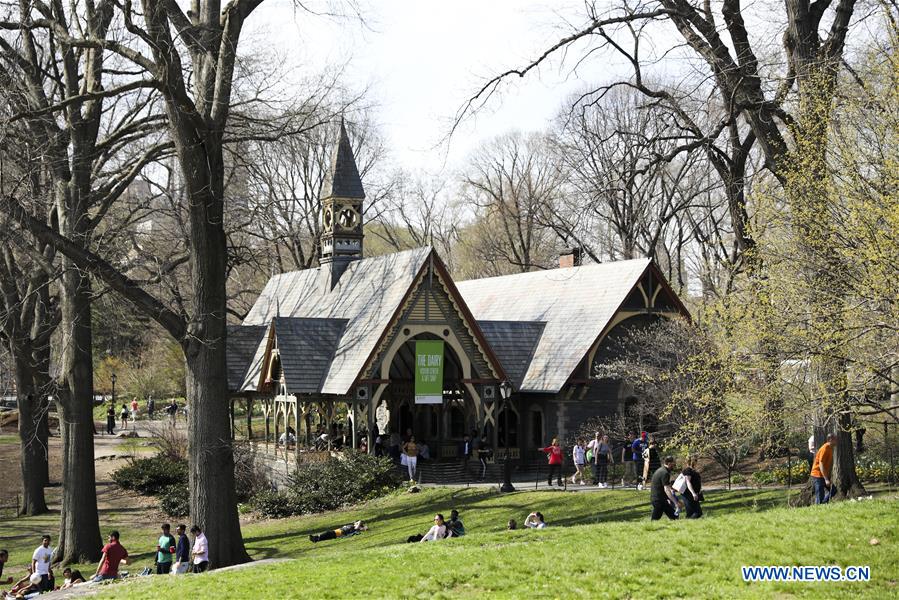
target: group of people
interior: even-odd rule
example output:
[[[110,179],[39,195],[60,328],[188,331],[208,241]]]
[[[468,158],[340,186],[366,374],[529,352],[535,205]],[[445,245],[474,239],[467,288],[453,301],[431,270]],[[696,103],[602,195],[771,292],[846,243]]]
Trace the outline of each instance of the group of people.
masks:
[[[109,533],[106,544],[101,548],[101,558],[93,575],[86,578],[78,569],[64,568],[63,573],[63,582],[57,585],[52,564],[54,550],[51,546],[51,535],[42,535],[41,544],[33,552],[26,576],[19,580],[2,597],[26,598],[32,595],[67,588],[86,583],[96,583],[120,578],[119,567],[129,564],[129,553],[120,541],[120,533],[114,530]],[[171,532],[171,525],[165,522],[161,527],[161,534],[157,540],[155,556],[155,573],[160,575],[169,574],[182,574],[187,572],[202,573],[208,569],[208,540],[198,525],[191,526],[190,533],[195,537],[192,543],[186,534],[186,527],[183,523],[176,527],[177,540]],[[14,582],[12,578],[3,579],[4,566],[9,559],[8,551],[0,549],[0,584],[6,585]],[[152,574],[148,567],[143,574]]]
[[[585,438],[578,438],[572,449],[571,456],[575,471],[570,480],[572,484],[588,485],[587,468],[589,464],[592,475],[592,484],[601,488],[608,487],[609,468],[619,460],[624,466],[622,484],[628,482],[636,485],[637,489],[642,489],[644,484],[661,465],[657,444],[652,435],[643,431],[638,438],[632,431],[621,446],[613,448],[609,436],[597,431],[588,443]],[[547,455],[549,468],[547,484],[552,487],[554,478],[559,486],[563,486],[563,477],[564,453],[558,439],[553,439],[551,445],[539,449]],[[642,464],[642,470],[638,474],[637,465]]]
[[[121,409],[117,412],[114,402],[110,401],[106,411],[106,432],[109,436],[115,434],[116,421],[117,413],[120,420],[120,428],[127,431],[129,422],[138,420],[140,408],[137,398],[135,396],[129,404],[122,402]],[[179,408],[177,401],[173,398],[165,408],[165,412],[169,417],[171,424],[174,425],[176,416]],[[150,397],[146,403],[148,418],[153,419],[155,415],[155,401]]]
[[[696,469],[696,457],[690,457],[687,461],[687,465],[672,483],[671,476],[676,467],[676,462],[673,456],[665,456],[661,466],[653,472],[650,483],[651,520],[658,520],[664,515],[671,519],[678,519],[681,513],[680,506],[684,507],[685,517],[689,519],[700,518],[703,513],[701,504],[703,500],[701,475]]]
[[[442,513],[437,513],[434,517],[432,526],[423,534],[410,535],[406,541],[410,543],[420,543],[440,541],[452,537],[463,537],[466,533],[465,527],[457,509],[453,509],[450,513],[450,517],[447,521]],[[369,529],[362,520],[358,520],[334,529],[315,534],[309,536],[310,541],[314,543],[359,535]],[[547,525],[542,512],[536,511],[528,514],[523,523],[523,528],[534,529],[544,529]],[[509,519],[507,526],[507,530],[515,530],[519,528],[515,519]]]

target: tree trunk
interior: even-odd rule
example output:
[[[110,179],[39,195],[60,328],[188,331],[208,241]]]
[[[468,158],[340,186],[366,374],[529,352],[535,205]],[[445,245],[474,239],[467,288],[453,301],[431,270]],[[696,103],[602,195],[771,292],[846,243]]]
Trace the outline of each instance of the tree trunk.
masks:
[[[63,447],[61,528],[59,544],[54,558],[64,564],[96,562],[100,559],[102,543],[100,533],[96,496],[92,402],[93,398],[91,311],[90,299],[91,285],[87,274],[65,259],[61,290],[61,330],[65,333],[62,365],[65,388],[58,393],[57,409],[59,413],[61,441]]]
[[[839,500],[855,498],[866,494],[866,490],[858,478],[855,466],[855,456],[851,426],[852,415],[846,410],[841,413],[839,419],[839,435],[834,454],[833,470],[831,476],[831,480],[835,488],[834,499]]]
[[[183,345],[187,367],[187,395],[190,406],[189,421],[190,512],[193,521],[203,529],[209,541],[210,566],[216,568],[250,561],[243,543],[237,508],[226,361],[226,269],[227,247],[223,223],[223,183],[224,177],[221,136],[213,131],[205,136],[203,143],[179,148],[181,163],[187,186],[191,215],[189,236],[193,313]]]
[[[35,399],[39,397],[34,388],[34,380],[26,358],[13,355],[14,360],[19,412],[18,427],[21,452],[20,461],[22,481],[23,499],[19,515],[35,516],[48,512],[44,490],[48,477],[48,432],[45,406]]]

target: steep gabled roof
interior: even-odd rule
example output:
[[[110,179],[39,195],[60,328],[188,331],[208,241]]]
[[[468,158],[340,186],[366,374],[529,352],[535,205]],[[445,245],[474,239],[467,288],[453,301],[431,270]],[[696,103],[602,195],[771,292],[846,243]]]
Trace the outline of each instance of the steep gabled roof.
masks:
[[[243,385],[252,361],[262,340],[263,340],[268,328],[262,324],[257,326],[228,326],[227,333],[226,361],[227,367],[228,391],[234,393],[244,391]]]
[[[477,321],[519,321],[542,322],[546,324],[518,389],[529,392],[558,392],[564,385],[651,264],[650,259],[638,259],[549,270],[459,282],[457,287]]]
[[[542,322],[518,321],[478,321],[478,325],[488,343],[500,362],[505,373],[510,379],[515,389],[520,389],[523,380],[544,330],[546,324]]]
[[[348,323],[348,319],[332,319],[279,317],[272,320],[277,342],[281,364],[289,392],[310,394],[319,392],[338,348],[340,339]]]
[[[351,262],[332,290],[328,271],[321,268],[285,273],[271,278],[244,321],[244,325],[267,325],[278,316],[314,319],[339,319],[347,322],[319,391],[324,394],[344,395],[350,392],[350,388],[410,289],[417,276],[425,266],[431,248],[426,247]],[[258,381],[262,367],[262,359],[253,362],[247,382]]]
[[[321,198],[335,197],[353,199],[364,199],[365,195],[361,180],[343,119],[341,118],[338,144],[332,158],[330,177],[325,179],[321,194]]]

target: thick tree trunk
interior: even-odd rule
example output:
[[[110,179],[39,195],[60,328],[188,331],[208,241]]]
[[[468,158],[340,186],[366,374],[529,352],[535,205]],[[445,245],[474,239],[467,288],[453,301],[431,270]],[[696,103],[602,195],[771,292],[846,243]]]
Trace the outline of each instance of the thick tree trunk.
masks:
[[[65,345],[62,359],[65,387],[58,394],[57,408],[59,413],[61,441],[63,447],[61,531],[55,559],[65,564],[97,562],[100,557],[101,541],[96,496],[92,402],[93,398],[91,312],[90,298],[91,286],[87,273],[67,263],[61,287],[61,329],[64,334]]]
[[[23,499],[19,514],[32,516],[48,512],[44,490],[48,477],[48,432],[45,406],[37,400],[39,391],[34,389],[34,380],[26,358],[14,356],[16,380],[18,395],[19,419],[18,426],[21,453],[20,462],[22,481]]]
[[[226,269],[227,247],[223,223],[223,167],[221,138],[212,132],[199,144],[189,148],[179,148],[190,200],[190,259],[193,297],[193,314],[183,346],[187,365],[187,394],[190,405],[189,419],[190,508],[192,520],[201,526],[208,538],[210,566],[214,568],[247,562],[250,558],[244,548],[237,509],[226,362]]]
[[[851,415],[847,410],[840,414],[839,423],[840,428],[837,446],[835,449],[833,469],[831,479],[835,488],[834,499],[838,500],[856,498],[867,493],[858,477],[855,467],[855,456],[851,426]]]

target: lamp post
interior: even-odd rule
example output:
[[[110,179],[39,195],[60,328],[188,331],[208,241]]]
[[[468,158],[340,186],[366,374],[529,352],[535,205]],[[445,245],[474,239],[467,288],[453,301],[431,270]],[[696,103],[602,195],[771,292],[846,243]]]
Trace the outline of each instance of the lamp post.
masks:
[[[116,403],[115,388],[117,377],[114,372],[110,378],[112,389],[112,403],[114,407]]]
[[[509,425],[509,399],[512,393],[512,387],[511,383],[507,381],[503,381],[499,387],[500,395],[503,400],[504,432],[504,444],[505,448],[504,469],[504,481],[500,489],[502,493],[514,492],[515,489],[511,482],[511,468],[509,438],[510,434]]]

